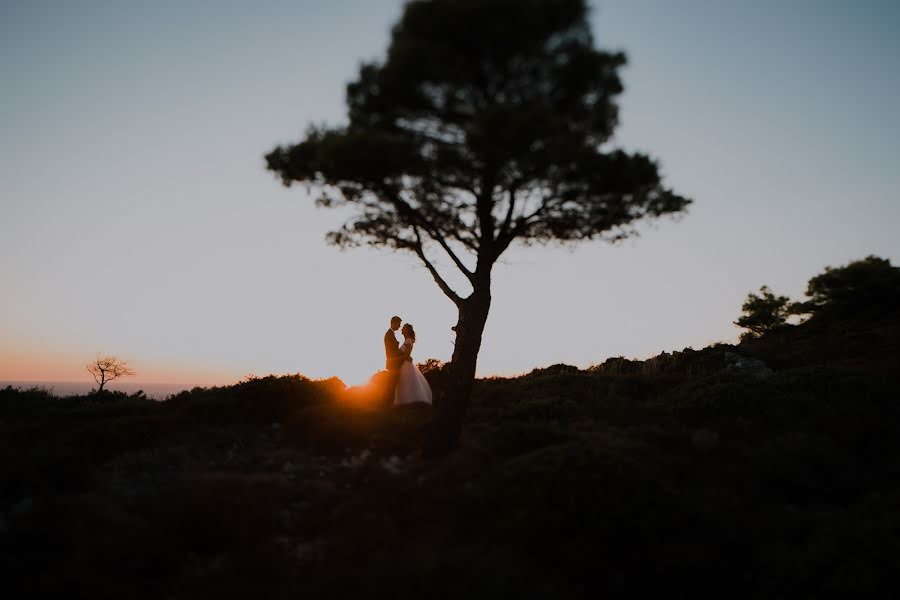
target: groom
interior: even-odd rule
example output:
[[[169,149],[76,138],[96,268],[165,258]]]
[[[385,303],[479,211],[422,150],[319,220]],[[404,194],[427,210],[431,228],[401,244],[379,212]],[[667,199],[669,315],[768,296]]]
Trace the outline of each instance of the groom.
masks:
[[[402,321],[399,316],[393,316],[390,321],[390,327],[386,332],[384,336],[384,342],[386,358],[386,367],[388,374],[385,400],[386,404],[393,404],[395,392],[399,377],[400,368],[405,360],[399,348],[399,343],[395,336],[394,332],[400,328]]]

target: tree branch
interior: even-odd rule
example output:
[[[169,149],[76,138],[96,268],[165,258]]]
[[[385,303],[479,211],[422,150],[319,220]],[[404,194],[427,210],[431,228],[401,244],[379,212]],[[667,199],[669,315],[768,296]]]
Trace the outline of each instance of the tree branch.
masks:
[[[430,237],[440,245],[445,251],[457,267],[467,278],[471,283],[474,279],[474,273],[467,268],[449,246],[443,237],[433,229],[426,227],[426,231]]]
[[[509,205],[504,219],[497,237],[499,239],[503,238],[508,233],[511,223],[516,204],[516,195],[517,189],[514,184],[508,191],[509,195]]]
[[[528,226],[533,224],[533,220],[545,211],[550,204],[553,197],[549,196],[542,199],[541,203],[531,214],[523,216],[517,218],[515,226],[510,229],[505,221],[504,225],[507,229],[504,235],[498,237],[496,251],[496,257],[500,256],[516,238],[523,234]],[[511,221],[512,209],[512,204],[506,218]]]
[[[445,295],[458,306],[462,304],[462,299],[446,282],[441,276],[431,262],[425,257],[421,236],[417,225],[412,225],[416,239],[416,243],[412,245],[414,250],[431,274],[436,283]]]
[[[468,249],[477,254],[479,248],[478,245],[474,240],[465,238],[456,231],[448,232],[453,239],[461,244]]]
[[[395,206],[400,213],[408,217],[416,235],[420,247],[422,246],[420,234],[417,227],[420,226],[425,230],[429,237],[439,244],[451,259],[455,265],[466,277],[472,283],[474,279],[474,273],[468,269],[458,256],[447,243],[446,240],[436,226],[435,226],[418,211],[397,195],[391,192],[385,191],[384,194]]]
[[[482,194],[478,195],[476,208],[480,234],[480,243],[481,247],[492,247],[494,240],[494,225],[492,216],[493,202],[493,185],[486,181],[483,184]]]

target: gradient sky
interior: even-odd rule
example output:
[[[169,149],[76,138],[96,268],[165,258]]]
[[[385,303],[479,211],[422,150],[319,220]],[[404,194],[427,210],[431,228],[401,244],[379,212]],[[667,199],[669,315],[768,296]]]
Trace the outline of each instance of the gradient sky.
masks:
[[[325,244],[324,233],[341,222],[340,214],[315,209],[301,188],[284,188],[264,168],[263,155],[276,144],[298,141],[309,122],[339,124],[345,119],[344,85],[355,76],[360,61],[382,58],[403,3],[398,0],[192,1],[0,1],[0,380],[86,380],[84,364],[99,351],[126,357],[138,373],[132,382],[230,383],[247,374],[295,373],[360,382],[383,365],[382,334],[394,312],[417,326],[416,358],[450,358],[455,309],[413,257],[366,249],[342,252]],[[660,160],[666,183],[695,201],[686,217],[646,225],[641,236],[615,246],[596,242],[575,249],[513,248],[495,271],[492,308],[479,361],[479,375],[512,374],[559,362],[587,366],[614,356],[642,357],[736,338],[741,302],[763,283],[798,300],[810,276],[872,253],[900,263],[900,68],[900,3],[889,1],[595,0],[591,19],[598,46],[628,53],[616,146],[648,152]]]

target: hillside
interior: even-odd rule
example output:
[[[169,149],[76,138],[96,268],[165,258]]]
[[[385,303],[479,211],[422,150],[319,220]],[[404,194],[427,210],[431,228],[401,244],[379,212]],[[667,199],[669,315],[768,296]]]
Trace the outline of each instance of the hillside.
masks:
[[[764,339],[662,355],[646,361],[611,359],[586,371],[558,364],[517,378],[479,380],[460,451],[446,458],[425,458],[418,449],[428,432],[429,407],[378,408],[367,389],[345,390],[338,380],[311,381],[301,376],[254,378],[231,387],[191,390],[157,403],[138,396],[56,398],[40,390],[0,389],[0,544],[5,581],[23,597],[50,595],[147,598],[446,597],[594,597],[605,594],[741,597],[885,597],[900,566],[900,337],[897,319],[877,323],[807,324]],[[439,370],[429,375],[440,386]]]

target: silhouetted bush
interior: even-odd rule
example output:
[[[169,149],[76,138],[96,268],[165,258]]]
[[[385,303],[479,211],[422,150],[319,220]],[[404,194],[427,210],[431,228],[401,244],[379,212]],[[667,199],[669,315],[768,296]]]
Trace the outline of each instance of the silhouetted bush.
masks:
[[[889,260],[870,255],[864,259],[851,262],[843,267],[826,267],[825,271],[809,280],[806,291],[809,300],[791,303],[787,296],[775,296],[766,285],[760,288],[761,295],[749,294],[742,308],[744,314],[734,323],[749,330],[741,334],[741,341],[747,342],[791,329],[787,318],[792,315],[807,315],[812,323],[800,323],[815,327],[829,326],[858,331],[861,323],[869,323],[900,315],[900,268],[892,266]]]
[[[864,259],[851,262],[841,267],[826,267],[825,271],[809,280],[805,294],[811,299],[796,306],[796,312],[810,313],[817,318],[855,317],[862,319],[879,318],[886,314],[897,314],[900,310],[900,267],[893,267],[889,260],[870,255]]]
[[[741,339],[749,339],[762,336],[787,326],[787,319],[792,314],[790,299],[786,296],[775,296],[767,286],[763,285],[760,289],[760,295],[750,293],[742,306],[743,315],[733,323],[746,329],[741,335]]]

